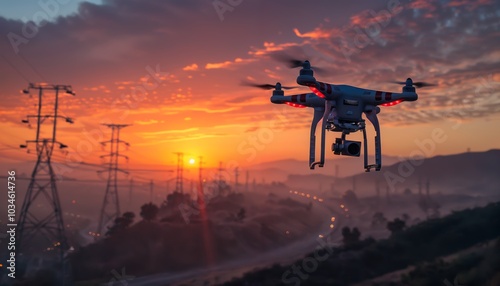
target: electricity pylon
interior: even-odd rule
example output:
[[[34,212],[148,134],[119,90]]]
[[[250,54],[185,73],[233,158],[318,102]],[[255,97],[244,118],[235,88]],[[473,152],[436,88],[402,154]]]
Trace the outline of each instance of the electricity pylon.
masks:
[[[232,192],[237,193],[238,187],[238,181],[239,173],[239,169],[237,166],[234,171],[234,181],[235,179],[234,186],[234,191]]]
[[[61,207],[56,182],[56,175],[51,164],[51,157],[56,145],[61,149],[68,147],[56,140],[57,120],[61,118],[70,123],[74,123],[71,118],[58,115],[59,92],[63,91],[68,94],[75,95],[70,85],[36,84],[30,83],[27,89],[23,90],[24,94],[29,94],[31,89],[38,90],[38,115],[29,115],[21,122],[29,124],[31,118],[35,118],[37,123],[36,134],[36,140],[27,140],[25,144],[19,146],[27,149],[31,143],[36,146],[37,161],[32,173],[28,189],[23,202],[17,226],[17,242],[16,250],[18,254],[22,253],[37,254],[55,254],[58,263],[64,264],[64,254],[69,247],[65,231]],[[42,100],[46,90],[55,91],[55,98],[53,107],[48,114],[42,114]],[[48,133],[42,131],[42,125],[47,118],[52,118],[53,120],[50,136],[42,138],[42,134]],[[63,277],[68,274],[63,266]]]
[[[178,152],[177,153],[173,153],[177,155],[177,167],[176,186],[175,191],[178,192],[183,193],[183,159],[184,153]]]
[[[128,161],[128,157],[120,154],[120,144],[123,143],[128,147],[130,144],[120,139],[120,130],[131,125],[127,124],[101,124],[112,129],[111,139],[100,143],[104,145],[110,142],[110,149],[109,154],[102,155],[101,158],[109,157],[108,169],[100,172],[108,172],[108,177],[106,189],[102,207],[101,210],[97,232],[100,236],[105,234],[105,228],[110,223],[120,216],[120,210],[117,181],[118,177],[118,172],[129,174],[118,167],[120,157],[126,158]]]

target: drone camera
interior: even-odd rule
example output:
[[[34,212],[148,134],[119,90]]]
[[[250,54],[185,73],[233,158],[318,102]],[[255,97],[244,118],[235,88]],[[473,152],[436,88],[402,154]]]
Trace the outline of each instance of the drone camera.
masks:
[[[339,137],[336,141],[337,142],[332,145],[332,151],[337,155],[354,156],[359,157],[360,155],[361,147],[361,143],[360,141],[356,141],[344,140],[343,144],[342,141]]]

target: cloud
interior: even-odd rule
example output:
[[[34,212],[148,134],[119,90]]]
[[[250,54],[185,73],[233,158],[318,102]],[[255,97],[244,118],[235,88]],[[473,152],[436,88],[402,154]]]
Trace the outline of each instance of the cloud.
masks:
[[[297,28],[294,28],[294,32],[297,37],[304,38],[320,39],[321,38],[330,38],[332,34],[319,28],[317,28],[310,32],[305,33],[301,33]]]
[[[134,124],[143,125],[150,125],[159,123],[159,121],[152,119],[147,121],[142,121],[140,120],[134,121]]]
[[[186,66],[181,70],[188,71],[194,71],[198,70],[198,65],[195,63],[194,62],[193,64]]]
[[[209,70],[212,69],[217,69],[228,68],[236,64],[242,64],[249,63],[255,61],[254,59],[249,59],[235,58],[234,61],[226,61],[218,63],[208,63],[205,65],[205,69]]]

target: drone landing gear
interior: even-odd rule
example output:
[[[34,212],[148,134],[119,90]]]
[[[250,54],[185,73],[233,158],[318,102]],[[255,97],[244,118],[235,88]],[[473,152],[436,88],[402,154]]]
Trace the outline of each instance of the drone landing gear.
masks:
[[[374,110],[370,112],[364,112],[367,118],[373,125],[376,132],[375,141],[375,158],[376,164],[368,164],[368,156],[367,139],[366,130],[367,129],[363,128],[364,152],[364,164],[365,172],[369,172],[373,167],[376,171],[380,171],[381,167],[381,151],[380,128],[378,120],[376,114],[378,113]]]
[[[310,142],[310,148],[309,165],[310,169],[314,169],[316,165],[317,166],[322,167],[324,166],[325,150],[325,119],[324,121],[325,115],[325,108],[315,108],[314,113],[313,120],[311,125]],[[321,133],[321,148],[320,161],[315,161],[315,156],[316,152],[315,150],[316,138],[315,133],[317,125],[322,118]]]
[[[375,156],[376,164],[368,164],[368,153],[367,140],[366,131],[367,130],[363,129],[364,150],[364,164],[365,172],[370,172],[370,170],[374,168],[376,172],[377,171],[380,171],[381,167],[381,150],[380,137],[379,135],[375,136],[375,152],[376,152]]]

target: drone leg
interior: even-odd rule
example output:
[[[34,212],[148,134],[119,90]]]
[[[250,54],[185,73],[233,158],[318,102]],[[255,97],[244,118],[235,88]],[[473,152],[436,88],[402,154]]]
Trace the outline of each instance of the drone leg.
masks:
[[[318,123],[324,115],[325,111],[324,112],[324,108],[315,108],[314,111],[313,122],[312,120],[310,135],[310,154],[309,163],[310,169],[314,169],[315,165],[319,163],[315,161],[315,150],[316,138],[315,134],[317,125]],[[322,139],[324,143],[324,137],[323,139],[324,134],[322,130]],[[321,162],[320,167],[324,166]]]
[[[378,131],[376,136],[375,137],[376,158],[376,171],[380,171],[381,167],[381,147],[380,132]]]
[[[376,171],[380,171],[381,167],[381,149],[380,128],[378,119],[375,111],[370,111],[372,112],[367,112],[365,113],[367,118],[373,125],[376,132],[375,141],[375,156],[376,162],[375,166],[370,165],[369,168],[374,167]]]
[[[368,164],[368,153],[367,140],[366,129],[364,128],[362,129],[363,133],[363,137],[364,151],[364,166],[365,172],[369,172],[370,170],[370,168]]]

